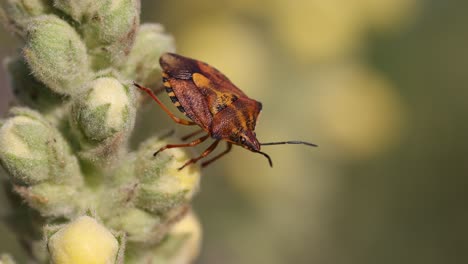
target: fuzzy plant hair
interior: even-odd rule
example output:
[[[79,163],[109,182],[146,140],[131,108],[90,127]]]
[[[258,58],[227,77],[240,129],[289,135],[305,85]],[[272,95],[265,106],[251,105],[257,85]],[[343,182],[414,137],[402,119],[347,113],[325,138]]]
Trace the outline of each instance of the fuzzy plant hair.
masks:
[[[140,0],[5,0],[0,10],[0,17],[5,27],[22,41],[21,51],[5,59],[4,67],[9,77],[9,85],[15,97],[8,115],[0,119],[0,142],[1,184],[6,191],[10,209],[1,219],[14,232],[24,248],[24,254],[12,256],[6,252],[0,252],[0,263],[104,263],[191,263],[197,257],[201,241],[200,225],[189,204],[199,188],[200,172],[198,165],[191,165],[183,170],[177,171],[190,157],[182,149],[170,149],[153,158],[153,151],[175,139],[159,136],[155,133],[134,148],[130,148],[129,140],[135,127],[145,129],[145,121],[136,122],[137,113],[145,102],[144,97],[132,85],[133,81],[149,86],[157,86],[161,80],[161,69],[157,62],[161,53],[174,51],[173,40],[159,24],[140,24]]]

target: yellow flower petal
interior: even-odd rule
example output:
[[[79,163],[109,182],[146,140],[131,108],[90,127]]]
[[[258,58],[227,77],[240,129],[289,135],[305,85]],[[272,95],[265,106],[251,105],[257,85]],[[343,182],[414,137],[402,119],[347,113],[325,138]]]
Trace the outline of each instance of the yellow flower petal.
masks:
[[[119,245],[115,237],[103,226],[94,219],[87,216],[82,216],[60,230],[51,237],[48,245],[49,251],[51,255],[52,263],[57,264],[110,264],[115,263]]]

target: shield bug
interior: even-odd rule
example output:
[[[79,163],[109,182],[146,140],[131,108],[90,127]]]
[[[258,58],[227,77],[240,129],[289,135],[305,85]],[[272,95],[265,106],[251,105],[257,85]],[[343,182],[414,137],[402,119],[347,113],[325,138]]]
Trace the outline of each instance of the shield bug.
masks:
[[[162,68],[163,85],[172,102],[189,120],[177,117],[158,99],[151,89],[135,84],[135,86],[149,94],[175,122],[184,125],[196,125],[201,128],[181,139],[185,140],[202,133],[206,134],[186,144],[169,144],[156,151],[154,156],[163,151],[170,148],[189,147],[197,145],[212,137],[214,141],[201,155],[186,162],[179,170],[190,164],[195,163],[210,154],[222,139],[228,143],[225,150],[212,158],[202,163],[204,167],[228,153],[232,148],[233,143],[254,152],[261,154],[267,158],[270,166],[272,167],[272,159],[265,153],[260,151],[261,146],[285,144],[302,144],[315,147],[318,145],[301,141],[289,141],[261,143],[256,139],[255,129],[257,118],[262,108],[262,104],[250,98],[238,88],[224,75],[213,67],[203,62],[172,53],[164,53],[160,58],[159,62]]]

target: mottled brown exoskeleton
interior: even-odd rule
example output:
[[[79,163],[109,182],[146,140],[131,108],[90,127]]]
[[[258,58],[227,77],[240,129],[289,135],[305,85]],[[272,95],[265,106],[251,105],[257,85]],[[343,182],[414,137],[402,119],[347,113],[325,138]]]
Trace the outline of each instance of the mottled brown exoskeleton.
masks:
[[[183,144],[170,144],[163,147],[154,153],[154,157],[162,151],[169,148],[188,147],[197,145],[210,137],[215,140],[201,155],[186,162],[180,169],[205,157],[213,151],[221,140],[227,141],[227,149],[201,164],[206,166],[229,152],[233,143],[251,151],[264,155],[272,166],[271,158],[265,153],[260,151],[261,145],[294,144],[303,144],[311,146],[317,145],[301,141],[291,141],[264,143],[259,143],[254,132],[258,115],[262,108],[262,104],[250,98],[238,88],[224,75],[216,69],[203,62],[172,53],[164,53],[160,58],[159,62],[162,68],[163,85],[172,102],[189,120],[178,118],[165,106],[149,88],[143,87],[135,83],[136,86],[150,95],[175,122],[184,125],[197,125],[202,128],[184,137],[184,140],[203,132],[207,134],[189,143]]]

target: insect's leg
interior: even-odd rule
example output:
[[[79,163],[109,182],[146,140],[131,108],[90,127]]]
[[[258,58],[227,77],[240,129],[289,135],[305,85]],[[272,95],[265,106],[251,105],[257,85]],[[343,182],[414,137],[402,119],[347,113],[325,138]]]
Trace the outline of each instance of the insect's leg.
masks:
[[[144,91],[153,98],[153,100],[157,102],[164,111],[177,123],[184,125],[198,125],[194,122],[179,118],[172,113],[156,96],[151,89],[141,86],[136,83],[134,83],[135,86]]]
[[[205,157],[211,153],[217,146],[220,140],[217,140],[207,148],[199,157],[195,158],[193,158],[188,161],[181,167],[177,170],[181,170],[185,167],[190,164],[196,163],[199,160]]]
[[[152,155],[155,156],[159,153],[167,149],[174,148],[189,147],[197,145],[201,143],[207,139],[208,137],[209,139],[209,134],[206,135],[195,140],[191,142],[183,144],[169,144],[161,148]]]
[[[201,129],[198,129],[200,130],[197,130],[189,134],[182,137],[181,138],[182,141],[185,141],[192,137],[201,133],[205,130]]]
[[[231,151],[232,147],[232,143],[228,142],[226,142],[227,146],[226,150],[225,150],[209,160],[206,161],[202,163],[202,167],[206,167],[207,166],[216,160],[220,158]]]

